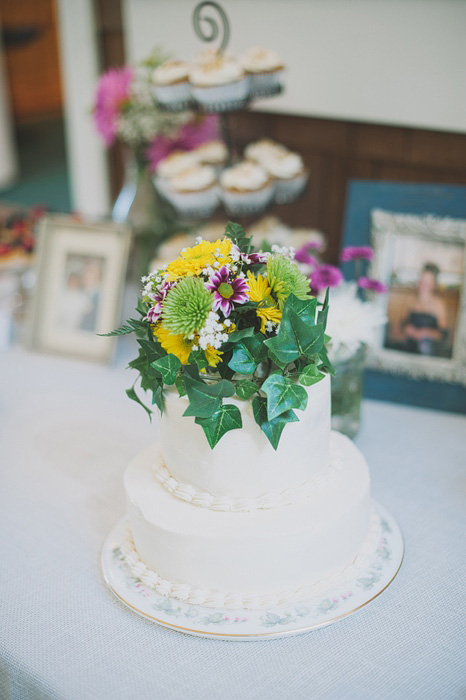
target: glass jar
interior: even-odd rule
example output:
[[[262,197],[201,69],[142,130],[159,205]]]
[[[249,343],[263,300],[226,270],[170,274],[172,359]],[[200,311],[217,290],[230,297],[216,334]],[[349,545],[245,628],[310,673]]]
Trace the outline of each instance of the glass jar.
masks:
[[[351,439],[355,437],[360,427],[362,394],[363,390],[363,373],[366,354],[364,346],[360,346],[355,353],[340,360],[336,358],[332,361],[337,375],[331,378],[331,398],[332,402],[331,419],[332,428],[346,435]]]

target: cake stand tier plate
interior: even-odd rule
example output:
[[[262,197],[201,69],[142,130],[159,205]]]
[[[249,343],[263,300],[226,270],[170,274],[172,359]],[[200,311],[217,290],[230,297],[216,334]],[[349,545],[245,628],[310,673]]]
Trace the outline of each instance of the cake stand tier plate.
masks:
[[[189,604],[173,598],[162,596],[147,587],[131,574],[119,554],[119,548],[124,539],[124,535],[127,524],[124,517],[119,520],[108,535],[103,546],[101,561],[105,581],[116,596],[129,608],[160,625],[191,635],[234,641],[256,641],[301,634],[334,623],[356,612],[375,599],[392,583],[400,568],[403,559],[404,545],[402,533],[395,519],[382,505],[374,502],[374,507],[381,523],[381,538],[377,549],[364,570],[353,580],[346,580],[342,586],[305,601],[278,608],[255,610],[235,610],[217,609]]]

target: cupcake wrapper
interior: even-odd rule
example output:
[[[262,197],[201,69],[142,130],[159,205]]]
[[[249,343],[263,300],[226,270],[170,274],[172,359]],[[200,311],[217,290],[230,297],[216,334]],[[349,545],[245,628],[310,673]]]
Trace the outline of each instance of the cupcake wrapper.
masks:
[[[192,102],[191,89],[189,82],[182,82],[164,86],[154,86],[153,91],[156,99],[160,106],[174,109],[177,108],[181,109]]]
[[[278,204],[283,204],[295,201],[303,192],[307,184],[309,176],[308,172],[294,178],[286,179],[277,179],[276,184],[275,202]]]
[[[206,190],[191,192],[178,192],[167,189],[165,195],[168,200],[181,216],[188,218],[205,218],[211,215],[217,207],[219,202],[219,194],[218,187],[214,186]]]
[[[276,70],[278,71],[260,73],[254,74],[250,74],[251,84],[251,94],[253,97],[268,96],[280,93],[283,86],[283,78],[284,70]]]
[[[263,189],[249,192],[232,192],[228,190],[222,190],[221,197],[226,210],[229,215],[253,215],[259,213],[267,208],[274,198],[275,186],[271,185]]]
[[[217,112],[227,111],[244,105],[248,99],[250,87],[250,80],[247,76],[240,80],[226,85],[203,87],[191,86],[191,94],[201,108],[207,111],[211,110]]]

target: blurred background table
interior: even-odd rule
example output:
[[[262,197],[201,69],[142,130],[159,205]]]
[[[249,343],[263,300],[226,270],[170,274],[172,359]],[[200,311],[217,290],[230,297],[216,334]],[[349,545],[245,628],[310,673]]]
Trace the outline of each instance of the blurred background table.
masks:
[[[14,348],[0,356],[1,413],[0,506],[0,697],[9,700],[122,700],[164,698],[242,698],[409,699],[441,700],[464,697],[466,638],[464,619],[464,534],[466,522],[466,417],[372,401],[363,403],[363,427],[356,441],[367,458],[371,469],[374,496],[394,513],[406,537],[406,559],[394,584],[373,603],[338,624],[297,637],[260,643],[222,642],[185,636],[142,619],[118,602],[103,583],[99,561],[101,545],[109,529],[124,510],[122,474],[132,455],[155,440],[155,430],[139,407],[126,399],[124,391],[131,383],[130,372],[124,370],[125,345],[111,368],[33,354]]]

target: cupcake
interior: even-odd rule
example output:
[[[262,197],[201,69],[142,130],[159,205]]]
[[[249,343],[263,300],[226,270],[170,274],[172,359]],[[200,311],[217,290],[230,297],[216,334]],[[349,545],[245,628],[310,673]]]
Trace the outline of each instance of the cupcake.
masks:
[[[301,156],[290,151],[274,153],[262,159],[262,165],[269,175],[275,178],[276,184],[275,200],[277,204],[282,204],[291,202],[301,195],[304,190],[307,183],[309,174],[305,167]]]
[[[223,171],[220,177],[221,197],[229,215],[244,215],[257,214],[266,208],[273,201],[275,187],[274,182],[263,167],[253,162],[245,161]]]
[[[261,139],[257,141],[250,143],[246,148],[244,153],[246,158],[261,164],[266,160],[276,155],[285,154],[290,151],[284,146],[270,139]]]
[[[213,167],[218,174],[226,165],[228,158],[228,150],[224,142],[220,140],[211,140],[197,147],[193,152],[200,163]]]
[[[192,167],[198,163],[197,159],[193,151],[184,151],[178,150],[171,153],[159,162],[154,179],[154,183],[157,189],[162,195],[166,196],[167,191],[170,187],[170,183],[171,179],[186,170]]]
[[[152,77],[154,95],[159,105],[175,110],[185,109],[191,103],[191,91],[188,77],[189,75],[190,65],[186,62],[174,60],[168,60],[154,70]]]
[[[241,63],[247,74],[250,76],[251,82],[250,90],[253,97],[267,96],[279,93],[281,91],[284,71],[284,65],[278,53],[273,50],[256,47],[250,49],[244,53],[241,59]]]
[[[232,110],[242,107],[247,101],[249,94],[249,78],[237,61],[218,55],[209,62],[199,64],[193,67],[189,75],[192,95],[200,107],[206,111],[219,112]]]
[[[166,193],[167,199],[184,218],[206,218],[212,215],[218,204],[218,188],[215,170],[209,166],[197,164],[173,177],[170,181],[170,186]]]

